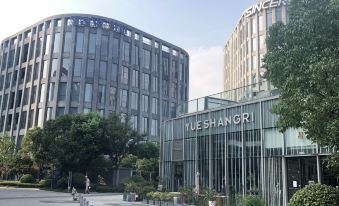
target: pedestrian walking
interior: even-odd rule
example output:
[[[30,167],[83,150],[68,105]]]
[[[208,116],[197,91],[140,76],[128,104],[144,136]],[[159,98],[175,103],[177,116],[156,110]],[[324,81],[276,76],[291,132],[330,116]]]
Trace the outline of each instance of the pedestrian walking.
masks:
[[[86,184],[85,193],[88,194],[89,194],[90,186],[90,180],[88,176],[85,176],[86,180]]]

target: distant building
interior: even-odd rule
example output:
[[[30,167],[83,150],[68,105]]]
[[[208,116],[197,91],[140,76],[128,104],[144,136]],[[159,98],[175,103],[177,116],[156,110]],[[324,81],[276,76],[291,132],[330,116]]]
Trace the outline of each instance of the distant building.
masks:
[[[237,88],[244,87],[248,85],[254,85],[247,94],[241,94],[245,96],[251,95],[255,96],[260,91],[268,91],[272,88],[269,82],[262,82],[265,71],[262,67],[262,59],[266,51],[265,41],[268,34],[269,27],[274,23],[281,21],[285,23],[288,21],[287,11],[287,0],[261,0],[246,10],[244,12],[238,22],[234,30],[227,41],[224,50],[224,91],[228,91]]]
[[[118,112],[130,115],[132,126],[141,133],[147,133],[146,141],[158,141],[159,129],[160,122],[175,115],[175,109],[178,104],[188,100],[189,62],[189,57],[187,52],[176,46],[126,24],[109,18],[99,16],[80,14],[66,14],[49,17],[3,40],[0,49],[0,107],[1,111],[0,122],[0,130],[9,133],[13,140],[19,146],[26,131],[30,128],[43,125],[47,120],[56,118],[61,115],[82,112],[98,112],[102,116],[106,116],[111,112]]]

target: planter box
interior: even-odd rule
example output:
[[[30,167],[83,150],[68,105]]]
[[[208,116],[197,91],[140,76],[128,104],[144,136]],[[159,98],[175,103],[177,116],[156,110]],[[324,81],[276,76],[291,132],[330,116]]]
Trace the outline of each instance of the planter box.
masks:
[[[149,200],[148,199],[144,199],[142,200],[143,204],[149,204]]]
[[[161,206],[161,201],[155,200],[154,202],[156,203],[153,205],[160,206]]]

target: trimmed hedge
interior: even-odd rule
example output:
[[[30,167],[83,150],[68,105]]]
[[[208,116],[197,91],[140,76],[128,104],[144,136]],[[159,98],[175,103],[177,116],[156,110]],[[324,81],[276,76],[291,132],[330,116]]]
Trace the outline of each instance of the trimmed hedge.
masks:
[[[34,177],[30,174],[26,174],[24,175],[20,178],[20,182],[23,183],[35,183],[36,181]]]
[[[338,192],[335,188],[330,186],[319,184],[311,184],[297,191],[292,197],[289,202],[289,206],[335,206],[338,204],[336,204]]]
[[[247,196],[243,197],[242,201],[242,205],[245,206],[263,206],[265,205],[264,201],[260,196],[250,195],[245,195]]]
[[[22,183],[18,181],[1,181],[0,184],[0,186],[18,187],[25,188],[40,188],[44,186],[40,184],[26,183]]]

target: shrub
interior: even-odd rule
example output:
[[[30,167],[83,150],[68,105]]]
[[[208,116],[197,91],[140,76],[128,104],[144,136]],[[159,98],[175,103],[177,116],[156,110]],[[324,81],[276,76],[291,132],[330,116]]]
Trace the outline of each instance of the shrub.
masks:
[[[299,190],[294,194],[290,200],[289,205],[290,206],[335,206],[336,204],[336,200],[337,190],[334,188],[330,186],[319,184],[311,184]]]
[[[49,179],[44,179],[39,181],[39,185],[40,185],[45,188],[47,188],[51,186],[51,181],[53,180]]]
[[[0,186],[8,186],[13,187],[28,188],[38,188],[42,186],[43,185],[38,184],[26,183],[22,183],[18,181],[1,181],[0,184]]]
[[[23,183],[35,183],[36,181],[34,177],[30,174],[26,174],[24,175],[20,178],[20,182]]]
[[[68,179],[65,177],[63,177],[58,180],[56,186],[57,184],[57,188],[66,189],[68,186]]]
[[[84,188],[85,186],[85,182],[86,180],[84,175],[80,173],[74,173],[72,176],[72,186],[76,188]]]
[[[244,197],[243,196],[242,202],[242,206],[263,206],[265,205],[264,201],[261,197],[252,195],[248,195]]]

